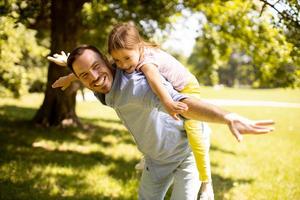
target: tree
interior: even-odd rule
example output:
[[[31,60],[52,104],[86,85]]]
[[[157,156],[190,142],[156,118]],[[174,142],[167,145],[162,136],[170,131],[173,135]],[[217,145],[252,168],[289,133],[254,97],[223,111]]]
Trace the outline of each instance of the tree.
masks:
[[[44,100],[43,103],[33,119],[35,123],[44,125],[45,126],[63,124],[61,125],[75,124],[79,125],[79,121],[75,111],[76,93],[76,84],[74,84],[65,92],[54,90],[51,87],[52,83],[61,76],[66,75],[69,71],[52,63],[50,63],[48,70],[48,77]],[[69,52],[77,44],[81,19],[81,10],[85,0],[68,1],[58,0],[51,0],[51,54],[57,53],[58,49],[63,49]]]
[[[195,0],[193,9],[203,12],[207,20],[198,39],[194,50],[189,60],[189,64],[194,66],[193,69],[200,79],[200,81],[213,85],[221,82],[219,81],[224,79],[224,74],[220,73],[235,68],[232,72],[235,73],[235,76],[228,76],[227,81],[231,78],[236,78],[236,81],[245,80],[253,87],[292,87],[299,86],[299,80],[297,64],[291,59],[294,46],[288,41],[281,28],[272,26],[273,18],[268,12],[260,16],[261,6],[252,1],[233,0],[224,2],[219,1],[209,2],[198,4]],[[237,62],[238,66],[234,66],[232,60],[237,55],[248,58],[246,62]]]
[[[283,29],[286,36],[288,42],[292,43],[294,46],[291,53],[291,58],[293,59],[294,65],[289,67],[289,71],[294,72],[295,78],[291,81],[294,83],[295,87],[300,85],[300,68],[300,30],[300,5],[299,1],[295,0],[277,0],[276,2],[272,1],[264,0],[260,0],[263,4],[261,7],[261,13],[266,12],[266,8],[270,8],[271,10],[275,11],[276,15],[279,20],[274,21],[275,26],[277,26]]]

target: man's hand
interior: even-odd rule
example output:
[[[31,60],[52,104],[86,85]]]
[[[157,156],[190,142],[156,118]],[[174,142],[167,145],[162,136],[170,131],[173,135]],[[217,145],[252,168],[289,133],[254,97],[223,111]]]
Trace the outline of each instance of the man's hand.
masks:
[[[164,106],[169,115],[170,115],[176,120],[180,120],[180,117],[179,119],[178,114],[181,114],[188,110],[188,106],[186,104],[182,102],[178,102],[172,101],[173,102],[164,103]]]
[[[52,88],[57,88],[61,87],[61,90],[65,90],[68,86],[69,87],[73,80],[69,77],[71,76],[69,75],[61,77],[55,81],[52,85]]]
[[[253,121],[243,117],[235,113],[230,113],[226,115],[225,114],[225,118],[228,122],[228,125],[231,131],[234,136],[239,142],[243,140],[242,134],[265,134],[270,132],[274,130],[274,128],[269,126],[274,124],[274,120],[265,120]]]
[[[66,67],[67,66],[67,62],[68,56],[71,54],[69,53],[67,54],[63,51],[61,51],[61,54],[54,54],[52,58],[52,56],[48,56],[47,59],[50,61],[55,63],[60,66]]]

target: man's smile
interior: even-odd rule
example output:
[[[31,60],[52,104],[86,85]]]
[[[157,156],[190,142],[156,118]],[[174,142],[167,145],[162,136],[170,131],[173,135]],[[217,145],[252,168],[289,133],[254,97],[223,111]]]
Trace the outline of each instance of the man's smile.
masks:
[[[91,86],[96,87],[102,87],[106,84],[104,84],[106,80],[106,75],[104,75],[102,76],[95,81],[92,82]]]

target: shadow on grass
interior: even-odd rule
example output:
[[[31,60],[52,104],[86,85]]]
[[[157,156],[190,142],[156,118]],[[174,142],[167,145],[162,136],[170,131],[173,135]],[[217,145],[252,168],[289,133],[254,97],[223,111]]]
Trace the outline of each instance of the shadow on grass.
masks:
[[[223,149],[217,146],[213,145],[210,146],[210,151],[218,151],[225,154],[236,155],[236,153],[232,151],[226,150]]]
[[[237,179],[225,178],[217,174],[212,173],[212,177],[214,190],[215,198],[217,200],[225,199],[224,194],[225,194],[234,187],[238,185],[247,184],[251,184],[253,181],[253,179]]]
[[[93,152],[76,151],[67,149],[52,148],[43,146],[33,146],[38,141],[50,141],[56,144],[61,145],[66,142],[76,145],[84,146],[87,143],[97,143],[98,146],[109,147],[112,145],[109,141],[103,141],[104,137],[112,135],[118,139],[118,143],[129,144],[133,144],[132,138],[128,132],[111,128],[106,128],[98,125],[92,124],[88,131],[75,128],[68,128],[64,129],[56,128],[43,128],[33,126],[30,121],[36,111],[35,109],[12,106],[1,106],[0,111],[0,199],[76,199],[80,200],[89,199],[136,199],[136,193],[132,193],[129,197],[121,192],[113,197],[103,194],[88,192],[92,184],[83,181],[84,175],[73,173],[79,171],[85,171],[97,166],[111,166],[107,175],[126,186],[126,181],[132,179],[138,179],[134,166],[138,161],[137,159],[126,160],[123,158],[117,158],[97,151]],[[32,171],[32,169],[37,168],[45,169],[54,166],[71,168],[72,174],[52,173],[45,176],[46,172]],[[72,194],[65,194],[66,189],[72,191]],[[49,185],[52,179],[56,181],[53,185]],[[90,122],[88,118],[83,121]],[[104,124],[109,122],[104,120]]]
[[[0,199],[10,200],[21,199],[42,200],[40,199],[55,200],[68,200],[75,199],[73,200],[100,199],[111,199],[108,197],[104,197],[94,196],[90,194],[85,194],[70,196],[69,197],[65,194],[63,194],[63,189],[61,193],[55,194],[51,194],[51,185],[43,185],[42,188],[37,186],[40,183],[37,183],[38,178],[34,177],[33,179],[27,179],[20,182],[16,182],[8,179],[6,180],[0,180],[1,191],[0,195]],[[84,190],[88,189],[86,185],[81,184],[74,180],[78,179],[78,176],[60,176],[56,177],[58,182],[57,185],[62,184],[68,184],[68,187],[80,188],[80,190]]]
[[[26,131],[26,134],[18,134],[18,138],[26,140],[31,143],[33,139],[41,138],[56,141],[76,141],[78,142],[86,140],[103,144],[104,145],[110,145],[105,143],[107,142],[102,141],[102,138],[108,135],[113,135],[123,141],[122,142],[130,144],[135,144],[128,132],[123,130],[117,129],[113,127],[104,127],[96,124],[95,122],[100,121],[106,123],[112,122],[121,124],[121,122],[116,120],[91,119],[87,119],[83,118],[82,120],[85,124],[88,123],[88,127],[87,130],[72,127],[64,128],[59,128],[51,127],[46,129],[42,127],[37,127],[32,124],[30,120],[32,119],[36,111],[35,109],[29,108],[25,108],[13,106],[2,106],[0,109],[0,128],[1,132],[7,133],[5,137],[15,139],[15,134],[19,133],[23,130]],[[85,135],[84,139],[78,137],[77,132],[84,132]]]

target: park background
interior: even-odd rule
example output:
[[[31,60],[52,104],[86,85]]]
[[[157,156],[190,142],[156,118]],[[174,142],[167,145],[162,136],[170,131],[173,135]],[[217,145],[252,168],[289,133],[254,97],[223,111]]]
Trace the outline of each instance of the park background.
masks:
[[[77,81],[65,91],[51,88],[51,84],[59,77],[71,73],[66,69],[47,62],[45,56],[64,50],[69,52],[79,44],[93,44],[106,53],[107,34],[117,22],[132,21],[136,23],[145,38],[160,44],[162,48],[172,54],[194,73],[201,85],[203,98],[216,103],[226,109],[237,112],[253,119],[275,119],[275,130],[272,134],[257,136],[246,136],[242,143],[237,143],[224,125],[210,124],[213,130],[211,141],[211,160],[214,190],[216,199],[241,200],[300,199],[300,122],[300,106],[300,29],[299,0],[279,0],[275,1],[255,0],[208,1],[204,0],[176,1],[159,0],[155,1],[134,0],[76,0],[72,1],[54,0],[0,0],[0,163],[0,199],[126,199],[137,199],[137,191],[140,172],[134,170],[135,165],[141,157],[132,138],[113,110],[90,98],[86,90]],[[82,99],[82,92],[86,94]]]

